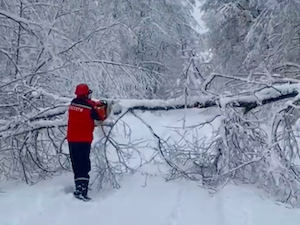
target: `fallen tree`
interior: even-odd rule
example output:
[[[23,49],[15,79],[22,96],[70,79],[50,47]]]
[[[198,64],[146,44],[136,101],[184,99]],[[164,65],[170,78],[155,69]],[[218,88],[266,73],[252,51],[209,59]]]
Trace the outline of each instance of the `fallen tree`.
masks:
[[[154,149],[156,153],[151,161],[160,158],[168,165],[170,169],[167,180],[182,178],[201,182],[201,186],[208,187],[216,190],[226,184],[230,180],[236,180],[258,185],[278,197],[280,201],[290,203],[295,206],[300,205],[298,191],[300,179],[300,172],[296,162],[300,159],[297,140],[298,133],[294,126],[298,114],[296,112],[298,107],[300,84],[296,83],[290,84],[264,85],[250,92],[220,96],[206,92],[207,83],[203,83],[203,96],[185,99],[156,100],[107,99],[111,116],[116,124],[122,123],[127,131],[128,143],[124,145],[115,140],[111,135],[115,125],[104,132],[105,136],[94,147],[98,153],[94,163],[98,172],[97,180],[100,188],[109,182],[114,187],[119,187],[117,177],[125,173],[137,171],[137,167],[131,167],[128,162],[133,154],[140,155],[141,161],[139,167],[149,162],[142,157],[139,151],[142,141],[130,139],[130,127],[120,120],[130,113],[149,129],[157,141],[157,145]],[[33,101],[40,102],[47,101],[47,107],[32,107],[29,113],[12,117],[8,120],[1,120],[0,139],[0,170],[3,178],[9,179],[14,178],[22,179],[29,183],[34,183],[65,170],[71,170],[68,152],[64,151],[66,126],[67,122],[67,110],[71,99],[59,96],[41,89],[28,89],[25,95]],[[199,109],[214,108],[216,109],[216,116],[211,120],[175,131],[181,135],[180,141],[176,143],[165,140],[158,136],[149,124],[134,112],[139,111],[163,111],[194,108]],[[211,139],[207,145],[198,140],[193,142],[189,141],[189,135],[201,130],[204,125],[212,123],[214,119],[220,119],[221,126],[218,131]],[[253,116],[253,110],[269,106],[272,102],[279,105],[271,118],[263,122]],[[108,153],[114,149],[118,158],[114,160],[109,158]],[[260,126],[265,123],[273,128],[265,130]],[[174,128],[169,131],[174,133]]]
[[[233,107],[244,108],[244,114],[259,106],[260,106],[276,102],[282,100],[295,97],[299,94],[300,84],[290,84],[276,85],[259,89],[254,91],[251,93],[246,93],[238,95],[228,96],[206,95],[199,97],[190,98],[186,103],[183,99],[159,100],[119,99],[105,99],[111,108],[112,114],[117,115],[127,110],[158,111],[164,111],[189,108],[196,108],[225,107],[229,105]],[[53,94],[48,93],[40,89],[32,92],[35,97],[39,97],[43,96],[52,98],[56,105],[47,108],[43,108],[29,118],[28,122],[32,122],[51,119],[65,114],[71,99],[67,98],[62,98]],[[6,128],[2,128],[0,132],[6,131]]]

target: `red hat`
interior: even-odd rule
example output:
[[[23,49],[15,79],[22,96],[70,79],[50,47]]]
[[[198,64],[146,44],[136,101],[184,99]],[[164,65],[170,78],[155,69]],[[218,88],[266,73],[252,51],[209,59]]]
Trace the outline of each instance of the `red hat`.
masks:
[[[78,84],[76,87],[75,94],[79,96],[82,96],[87,95],[93,92],[91,91],[93,90],[90,90],[87,84],[81,83],[83,84]]]

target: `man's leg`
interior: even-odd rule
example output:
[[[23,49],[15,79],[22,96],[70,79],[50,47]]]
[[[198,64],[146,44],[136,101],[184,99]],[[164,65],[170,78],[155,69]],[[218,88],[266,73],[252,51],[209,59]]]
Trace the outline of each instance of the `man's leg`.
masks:
[[[89,155],[90,157],[90,151],[91,145],[88,143],[71,143],[69,144],[70,148],[70,156],[71,158],[74,175],[76,190],[74,194],[78,195],[82,194],[83,196],[87,196],[87,193],[89,181],[89,174],[88,174],[91,169],[90,160]]]
[[[89,181],[90,175],[89,177],[89,173],[91,169],[90,154],[91,144],[87,143],[82,143],[82,148],[81,160],[80,177],[77,178],[77,180],[81,180],[82,194],[85,197],[87,197]]]
[[[79,195],[81,192],[81,186],[79,182],[76,182],[76,180],[80,175],[80,166],[81,162],[80,158],[80,143],[78,143],[72,142],[74,143],[69,143],[69,149],[70,157],[72,165],[73,173],[74,173],[75,189],[76,189],[74,193],[75,195]]]

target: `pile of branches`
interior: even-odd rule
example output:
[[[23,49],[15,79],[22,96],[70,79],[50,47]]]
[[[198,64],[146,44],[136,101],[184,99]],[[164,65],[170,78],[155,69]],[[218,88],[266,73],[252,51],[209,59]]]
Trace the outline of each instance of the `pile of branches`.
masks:
[[[179,100],[159,101],[139,101],[121,102],[124,109],[123,115],[130,113],[149,129],[157,143],[153,149],[158,153],[154,156],[163,160],[170,170],[167,176],[167,180],[183,178],[200,182],[202,187],[218,190],[230,181],[252,184],[262,188],[281,202],[288,203],[295,207],[300,207],[298,188],[299,190],[300,174],[299,165],[300,155],[297,137],[299,130],[297,126],[299,115],[298,107],[300,86],[298,81],[281,79],[273,84],[254,82],[254,91],[234,95],[218,96],[205,92],[206,96],[185,102]],[[174,128],[178,141],[165,140],[156,133],[149,123],[145,122],[142,117],[135,113],[136,110],[149,110],[153,111],[192,108],[206,109],[205,108],[215,107],[214,116],[208,121],[188,127],[181,128]],[[219,129],[209,138],[201,138],[197,135],[202,132],[205,125],[211,124],[218,119],[220,124]],[[226,78],[231,79],[235,82],[249,85],[249,80],[224,76]],[[203,90],[207,90],[208,85],[218,76],[223,76],[218,74],[210,77],[203,85]]]
[[[44,90],[28,86],[24,85],[16,85],[14,90],[10,91],[12,97],[7,99],[7,102],[15,102],[12,107],[10,104],[4,105],[0,108],[3,112],[1,116],[0,141],[0,170],[1,178],[6,180],[11,179],[21,179],[30,184],[35,183],[69,167],[66,163],[66,158],[68,154],[63,150],[63,145],[65,138],[65,134],[66,120],[65,115],[69,99],[56,96],[56,95],[48,93]]]

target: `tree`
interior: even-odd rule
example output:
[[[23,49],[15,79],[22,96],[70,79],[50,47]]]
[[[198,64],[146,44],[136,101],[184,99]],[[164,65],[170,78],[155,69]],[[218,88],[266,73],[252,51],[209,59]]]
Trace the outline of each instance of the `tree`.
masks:
[[[274,1],[273,8],[278,12],[283,9],[282,18],[277,18],[264,1],[208,1],[202,7],[207,10],[206,19],[210,29],[206,37],[206,44],[212,51],[213,73],[203,75],[197,44],[197,37],[189,22],[189,5],[182,2],[164,1],[99,1],[94,2],[59,0],[51,2],[19,1],[1,1],[0,20],[0,45],[1,69],[0,142],[0,176],[10,179],[22,179],[29,183],[34,183],[65,170],[70,170],[70,160],[65,148],[66,111],[70,101],[74,84],[80,81],[90,82],[96,97],[107,99],[115,122],[114,126],[107,129],[106,124],[98,126],[104,133],[104,137],[95,144],[93,160],[95,166],[96,180],[100,188],[108,184],[119,188],[118,177],[129,172],[135,172],[146,163],[163,163],[168,166],[167,180],[183,178],[199,182],[206,188],[217,190],[227,184],[230,180],[254,184],[264,189],[283,201],[299,207],[299,156],[297,123],[299,115],[298,109],[300,88],[297,78],[300,66],[295,62],[285,61],[297,58],[297,21],[287,15],[297,15],[297,2],[291,1],[286,5]],[[162,139],[148,123],[136,111],[154,111],[184,109],[188,108],[213,109],[213,117],[203,123],[171,129],[169,133],[181,138],[175,142],[172,138]],[[146,140],[132,140],[130,126],[121,119],[130,114],[148,128],[156,143],[152,147],[154,154],[150,162],[144,159],[139,149],[150,146]],[[199,139],[197,135],[205,126],[217,120],[221,126],[209,139]],[[113,136],[114,129],[121,127],[124,132],[125,144]],[[179,92],[173,95],[163,92],[173,86],[177,79]],[[133,167],[129,163],[133,156],[138,156],[141,163]],[[273,43],[275,38],[281,44],[277,46]],[[291,47],[296,50],[285,51]],[[287,26],[288,21],[294,25]],[[276,29],[270,28],[274,23]],[[161,95],[161,99],[153,97]]]
[[[240,76],[248,73],[248,71],[261,77],[262,73],[268,71],[272,74],[275,73],[295,79],[298,72],[299,56],[299,47],[298,40],[299,33],[297,28],[299,23],[299,2],[295,1],[283,2],[275,0],[265,1],[256,1],[258,0],[246,1],[237,0],[229,1],[224,1],[216,0],[214,1],[205,1],[202,8],[205,12],[205,20],[208,27],[209,31],[205,38],[207,40],[208,48],[211,49],[214,56],[213,63],[215,66],[214,71]],[[263,79],[270,79],[267,76]]]

